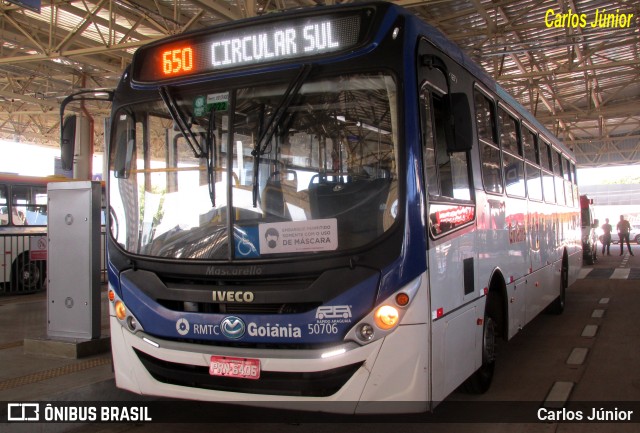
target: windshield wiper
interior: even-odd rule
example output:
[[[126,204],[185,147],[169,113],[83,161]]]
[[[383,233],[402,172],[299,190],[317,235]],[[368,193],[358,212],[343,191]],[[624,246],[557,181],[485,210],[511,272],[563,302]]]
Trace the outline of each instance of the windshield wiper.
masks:
[[[288,108],[299,91],[310,72],[312,68],[311,64],[303,64],[296,77],[290,83],[273,115],[265,128],[261,132],[259,137],[251,154],[254,158],[253,177],[253,186],[252,190],[253,198],[253,208],[257,207],[257,201],[259,186],[259,172],[260,158],[265,152],[267,145],[271,140]]]
[[[189,126],[187,120],[182,112],[179,108],[175,99],[171,94],[168,87],[164,86],[160,88],[160,95],[168,110],[171,117],[180,130],[188,145],[196,158],[206,158],[207,170],[207,177],[209,194],[212,206],[215,208],[216,197],[215,196],[215,134],[212,132],[215,131],[215,109],[212,107],[208,120],[205,149],[199,145],[197,137]]]
[[[162,86],[159,90],[161,98],[167,107],[170,115],[179,128],[187,143],[193,152],[195,158],[201,158],[206,156],[206,151],[202,149],[198,143],[197,138],[189,126],[184,114],[180,110],[175,99],[171,94],[168,87]]]
[[[216,155],[215,153],[217,148],[216,143],[216,138],[214,132],[216,128],[215,125],[215,108],[212,107],[209,115],[207,128],[206,141],[206,145],[207,175],[208,184],[210,200],[213,208],[216,206],[215,178],[216,168],[215,164],[216,162]]]

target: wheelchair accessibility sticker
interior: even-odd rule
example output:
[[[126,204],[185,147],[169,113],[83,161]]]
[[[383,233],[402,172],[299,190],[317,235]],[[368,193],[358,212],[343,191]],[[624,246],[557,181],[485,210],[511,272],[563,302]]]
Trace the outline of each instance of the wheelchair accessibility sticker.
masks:
[[[256,227],[241,227],[243,228],[236,229],[234,238],[235,246],[235,257],[238,259],[243,259],[256,258],[260,256],[260,254],[257,247],[259,243],[258,228]]]

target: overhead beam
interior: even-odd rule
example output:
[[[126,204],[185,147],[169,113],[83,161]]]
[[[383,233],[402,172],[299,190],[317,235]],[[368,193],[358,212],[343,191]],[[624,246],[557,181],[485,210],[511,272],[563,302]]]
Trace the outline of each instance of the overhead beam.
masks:
[[[582,111],[583,110],[568,110],[554,114],[556,115],[538,115],[537,119],[542,122],[550,122],[557,119],[561,119],[569,121],[574,121],[597,120],[602,116],[609,118],[636,116],[640,116],[640,104],[634,101],[634,102],[615,104],[603,105],[599,108],[594,108]]]
[[[104,46],[100,46],[89,48],[85,48],[68,50],[64,50],[60,52],[52,52],[49,54],[43,54],[25,55],[1,58],[0,59],[0,64],[11,64],[35,62],[46,60],[51,60],[61,58],[103,53],[122,51],[133,48],[137,48],[151,42],[162,38],[161,36],[141,41],[136,41],[121,43],[106,47]]]
[[[59,108],[60,104],[56,101],[52,101],[44,99],[40,99],[36,98],[26,95],[16,93],[4,90],[0,90],[0,96],[10,99],[19,100],[23,102],[27,102],[32,104],[36,104],[42,106],[47,106],[51,108]]]
[[[635,60],[619,61],[615,61],[602,64],[597,64],[577,67],[570,70],[564,70],[560,68],[546,71],[542,70],[531,72],[510,73],[499,76],[497,80],[501,81],[516,80],[521,79],[538,78],[552,76],[566,75],[580,72],[597,70],[618,68],[619,67],[631,67],[630,70],[636,70],[640,67],[637,59]]]
[[[209,11],[226,20],[230,21],[242,19],[244,16],[241,10],[237,7],[226,1],[222,0],[190,0],[190,4],[191,3],[204,9]]]

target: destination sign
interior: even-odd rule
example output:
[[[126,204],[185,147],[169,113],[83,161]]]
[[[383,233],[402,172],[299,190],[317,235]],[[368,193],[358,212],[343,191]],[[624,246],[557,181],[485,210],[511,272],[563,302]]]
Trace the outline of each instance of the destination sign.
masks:
[[[347,15],[313,16],[289,20],[273,21],[269,23],[235,28],[230,30],[170,39],[163,43],[142,47],[136,52],[133,62],[133,81],[147,83],[167,80],[211,72],[215,72],[288,60],[344,51],[358,44],[362,36],[363,12],[351,12]]]

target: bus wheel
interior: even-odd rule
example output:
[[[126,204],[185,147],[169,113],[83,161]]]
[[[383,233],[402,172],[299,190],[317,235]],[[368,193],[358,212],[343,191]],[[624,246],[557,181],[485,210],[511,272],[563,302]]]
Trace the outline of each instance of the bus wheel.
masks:
[[[464,390],[469,393],[478,394],[485,393],[489,388],[492,382],[495,368],[496,350],[496,323],[491,314],[486,312],[484,318],[482,348],[482,364],[479,369],[470,376],[464,384]]]
[[[560,293],[558,297],[548,306],[546,312],[557,315],[563,313],[565,307],[566,299],[566,290],[568,286],[568,266],[564,262],[561,270],[560,283]]]
[[[12,270],[11,291],[15,293],[31,293],[39,291],[43,289],[44,273],[44,268],[41,261],[30,261],[26,255],[21,255],[15,262]]]

